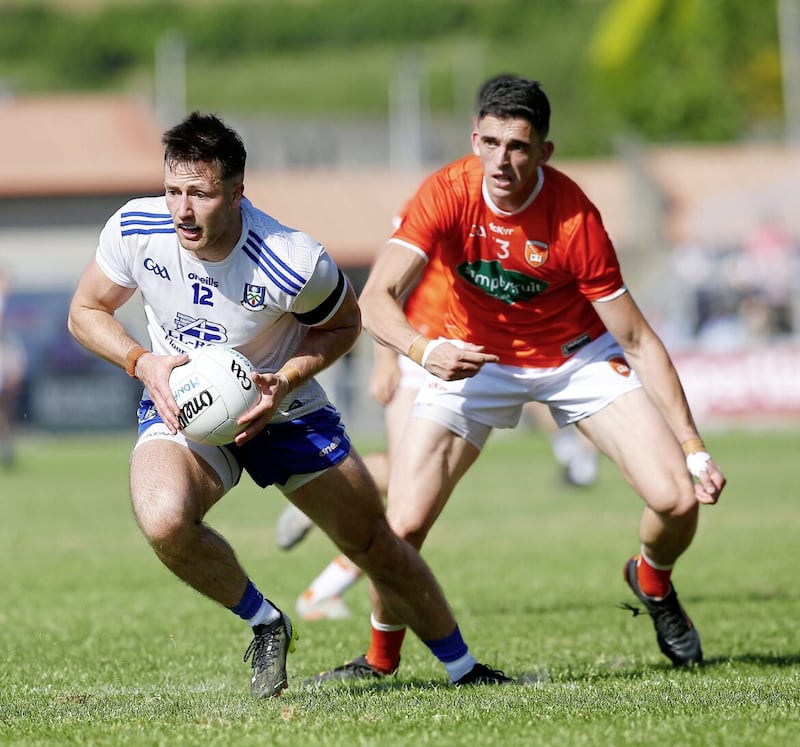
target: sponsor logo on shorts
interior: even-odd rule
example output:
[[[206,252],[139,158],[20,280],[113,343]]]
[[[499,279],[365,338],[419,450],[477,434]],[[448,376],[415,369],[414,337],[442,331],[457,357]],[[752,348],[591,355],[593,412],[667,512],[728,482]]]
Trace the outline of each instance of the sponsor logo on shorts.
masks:
[[[340,446],[341,440],[338,436],[332,440],[330,444],[319,451],[319,456],[322,457],[332,454]]]
[[[631,373],[631,369],[624,358],[620,356],[615,356],[607,360],[609,364],[616,373],[625,377],[629,377]]]

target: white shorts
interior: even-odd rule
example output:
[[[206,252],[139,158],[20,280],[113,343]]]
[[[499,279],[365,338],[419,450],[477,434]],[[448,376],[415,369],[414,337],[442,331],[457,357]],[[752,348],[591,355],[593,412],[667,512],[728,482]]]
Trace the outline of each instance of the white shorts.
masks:
[[[432,378],[436,378],[420,365],[404,355],[398,355],[398,361],[400,372],[400,378],[398,384],[398,389],[411,389],[418,390]]]
[[[561,366],[553,368],[533,368],[488,363],[474,377],[453,381],[446,381],[430,376],[416,398],[411,415],[435,420],[481,449],[493,428],[513,428],[518,424],[524,404],[533,400],[547,404],[557,424],[561,427],[576,422],[601,410],[621,395],[641,387],[641,383],[636,374],[625,362],[622,349],[610,334],[606,333],[581,349]]]

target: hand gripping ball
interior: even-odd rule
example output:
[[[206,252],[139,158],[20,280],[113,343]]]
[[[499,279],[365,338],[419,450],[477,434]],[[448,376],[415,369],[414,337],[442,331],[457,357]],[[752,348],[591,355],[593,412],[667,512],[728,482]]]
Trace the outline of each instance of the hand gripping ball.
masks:
[[[209,345],[190,353],[191,361],[172,370],[169,380],[173,395],[180,409],[179,420],[179,429],[187,438],[200,443],[219,445],[230,444],[245,427],[236,423],[237,419],[254,405],[260,397],[260,391],[250,375],[256,370],[246,357],[233,348],[216,345]]]

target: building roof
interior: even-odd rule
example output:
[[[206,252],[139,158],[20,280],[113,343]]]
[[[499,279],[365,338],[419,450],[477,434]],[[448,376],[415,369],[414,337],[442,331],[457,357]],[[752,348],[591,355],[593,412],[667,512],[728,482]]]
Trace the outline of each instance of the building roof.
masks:
[[[72,196],[137,192],[150,193],[163,184],[161,130],[149,107],[139,99],[120,95],[44,95],[40,96],[0,98],[0,199],[36,196]]]
[[[620,248],[646,247],[655,221],[671,242],[736,242],[768,217],[783,224],[793,235],[800,236],[800,181],[800,149],[771,145],[734,145],[715,147],[646,147],[629,157],[583,161],[555,158],[552,164],[574,178],[599,207],[610,235]],[[162,190],[161,127],[148,103],[128,95],[53,95],[0,99],[0,198],[157,194]],[[368,265],[388,235],[395,214],[426,174],[420,171],[397,172],[373,167],[314,170],[260,170],[251,166],[246,176],[245,193],[254,203],[288,225],[306,231],[320,241],[343,266]]]

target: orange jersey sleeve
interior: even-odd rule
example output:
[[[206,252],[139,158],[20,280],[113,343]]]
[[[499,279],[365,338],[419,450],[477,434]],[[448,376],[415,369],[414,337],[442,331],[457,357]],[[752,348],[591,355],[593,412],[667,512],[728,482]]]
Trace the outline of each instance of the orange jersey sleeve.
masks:
[[[410,324],[419,332],[429,338],[434,339],[444,334],[444,319],[447,309],[448,297],[452,280],[452,275],[443,264],[438,255],[430,257],[421,278],[408,297],[404,305],[406,316]]]
[[[512,215],[494,208],[483,192],[483,177],[479,158],[470,155],[447,166],[427,178],[408,205],[404,220],[390,239],[431,257],[438,256],[451,283],[443,316],[443,335],[485,346],[486,352],[497,354],[502,363],[533,367],[553,367],[561,364],[583,345],[606,331],[591,303],[625,289],[617,256],[597,210],[572,179],[548,166],[541,167],[538,186],[525,206]]]

